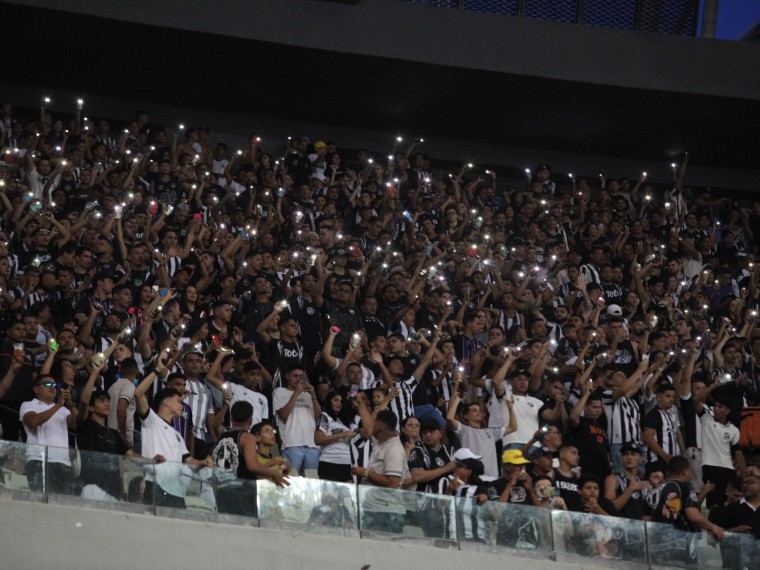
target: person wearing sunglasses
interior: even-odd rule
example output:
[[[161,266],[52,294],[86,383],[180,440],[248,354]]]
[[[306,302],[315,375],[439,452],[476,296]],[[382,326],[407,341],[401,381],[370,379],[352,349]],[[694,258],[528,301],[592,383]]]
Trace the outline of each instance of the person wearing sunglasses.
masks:
[[[22,404],[20,408],[20,417],[27,436],[27,459],[26,472],[30,489],[36,492],[45,492],[44,481],[47,480],[47,493],[70,494],[74,479],[69,458],[69,449],[68,429],[76,429],[77,411],[73,404],[70,389],[66,386],[58,390],[58,384],[52,376],[40,375],[35,381],[33,387],[35,398]],[[47,455],[47,464],[48,476],[44,477],[44,464],[45,450],[44,446],[48,446]]]

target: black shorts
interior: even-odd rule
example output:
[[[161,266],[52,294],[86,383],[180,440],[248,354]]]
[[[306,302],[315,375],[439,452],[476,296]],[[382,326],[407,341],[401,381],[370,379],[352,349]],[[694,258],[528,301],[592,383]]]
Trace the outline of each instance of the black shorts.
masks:
[[[339,464],[321,461],[318,463],[318,475],[320,479],[329,481],[342,482],[351,482],[352,480],[351,464]]]

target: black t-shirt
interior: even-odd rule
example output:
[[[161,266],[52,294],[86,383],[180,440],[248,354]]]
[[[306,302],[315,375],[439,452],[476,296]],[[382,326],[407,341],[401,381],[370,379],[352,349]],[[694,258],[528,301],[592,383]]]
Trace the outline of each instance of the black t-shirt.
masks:
[[[571,430],[572,442],[578,450],[580,457],[580,464],[583,473],[592,473],[598,476],[602,480],[610,474],[610,452],[608,435],[604,423],[597,420],[591,420],[585,417],[579,417],[579,423]]]
[[[632,374],[637,368],[639,363],[634,351],[632,344],[629,340],[622,340],[617,347],[614,356],[614,364],[628,376]]]
[[[284,164],[288,168],[288,172],[292,177],[294,182],[294,186],[297,187],[303,184],[308,184],[308,177],[312,171],[312,167],[311,162],[308,157],[300,155],[296,153],[285,155]]]
[[[341,307],[330,301],[325,301],[324,309],[326,314],[329,315],[329,320],[333,325],[339,327],[340,331],[335,338],[333,346],[337,349],[342,349],[348,346],[352,334],[362,328],[363,323],[360,312],[356,309],[348,307]]]
[[[41,262],[39,265],[41,277],[40,280],[40,284],[42,284],[42,280],[46,274],[51,274],[55,277],[57,277],[58,269],[64,267],[54,260],[51,253],[42,254],[39,252],[33,252],[34,254],[30,263],[34,263],[34,260],[38,260]]]
[[[694,404],[693,397],[691,396],[687,399],[681,398],[681,411],[683,419],[683,423],[684,443],[687,449],[689,448],[696,447],[696,443],[697,439],[696,435],[697,431],[697,423],[699,423],[699,419],[697,418],[696,411]]]
[[[305,368],[306,364],[304,357],[304,350],[302,345],[297,342],[289,342],[279,339],[271,338],[267,345],[269,356],[269,362],[270,366],[269,370],[273,377],[273,385],[277,388],[282,380],[282,376],[285,370],[292,366],[300,366]]]
[[[453,448],[442,444],[437,451],[425,446],[417,445],[412,451],[407,463],[410,471],[419,470],[431,470],[443,467],[452,461],[454,452]],[[426,482],[418,484],[417,491],[428,493],[442,493],[447,489],[448,485],[442,480],[447,479],[447,475],[445,474]]]
[[[416,314],[415,325],[416,329],[424,328],[430,331],[432,331],[440,319],[440,313],[428,311],[427,309],[423,308]]]
[[[140,290],[145,285],[149,285],[151,286],[157,282],[157,278],[152,267],[146,267],[144,270],[138,270],[132,269],[126,282],[126,285],[129,286],[132,292],[133,299],[136,300],[140,298]]]
[[[507,502],[512,504],[533,505],[529,495],[529,491],[525,488],[523,480],[518,480],[511,489]],[[492,481],[484,483],[485,493],[488,497],[488,501],[498,501],[506,488],[508,483],[506,478],[503,477]]]
[[[78,426],[76,437],[78,448],[82,451],[81,458],[81,481],[84,485],[95,484],[117,500],[121,498],[120,462],[113,455],[124,455],[130,447],[117,431],[100,424],[89,418]]]
[[[299,336],[306,347],[319,347],[321,350],[322,342],[322,322],[320,309],[313,302],[308,300],[302,296],[296,296],[289,304],[289,311],[296,319],[298,323]]]
[[[8,401],[14,401],[18,402],[32,400],[34,396],[32,389],[32,378],[34,367],[33,357],[26,351],[24,353],[24,363],[15,376],[9,390],[1,399]],[[4,378],[10,367],[14,353],[14,344],[8,341],[3,341],[0,347],[0,378]]]
[[[578,483],[579,477],[574,474],[570,477],[563,476],[559,469],[554,469],[554,487],[560,489],[560,495],[567,506],[568,510],[578,512],[584,510],[578,492]]]
[[[670,523],[682,530],[697,531],[696,527],[690,522],[685,513],[686,508],[699,508],[696,492],[692,489],[688,483],[673,480],[669,480],[653,491],[649,503],[653,505],[652,518],[653,522],[663,522]]]
[[[439,391],[437,387],[432,384],[433,376],[429,369],[424,375],[413,395],[413,402],[415,406],[421,406],[429,404],[436,406],[439,398]]]
[[[635,520],[642,520],[644,516],[650,514],[650,508],[647,503],[646,498],[646,490],[638,490],[633,492],[626,504],[619,510],[619,515],[623,517]],[[615,490],[616,497],[623,495],[631,483],[640,479],[638,477],[632,480],[622,474],[618,474],[614,476],[616,481]]]
[[[176,176],[172,176],[167,180],[162,180],[160,175],[156,174],[145,178],[154,185],[155,193],[158,202],[167,202],[175,206],[182,196],[182,189],[180,179]]]
[[[62,189],[65,193],[66,196],[65,207],[67,211],[82,211],[86,205],[89,192],[89,189],[83,189],[73,180],[71,181],[62,181],[59,184],[58,189]]]
[[[5,301],[4,298],[0,298],[0,331],[6,331],[10,323],[17,318],[18,312],[10,308],[10,304]],[[24,295],[21,290],[7,283],[6,282],[5,292],[14,299],[23,299]]]

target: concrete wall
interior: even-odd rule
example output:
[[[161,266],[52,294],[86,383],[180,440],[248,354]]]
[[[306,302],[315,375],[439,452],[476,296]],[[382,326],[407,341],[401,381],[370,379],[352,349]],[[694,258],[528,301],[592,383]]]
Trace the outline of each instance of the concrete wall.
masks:
[[[270,529],[208,523],[59,505],[51,505],[11,500],[0,496],[0,535],[2,542],[2,568],[9,570],[38,570],[55,568],[85,570],[129,570],[145,568],[171,570],[266,568],[280,570],[356,570],[371,564],[371,570],[460,570],[467,567],[486,570],[518,567],[522,570],[570,570],[579,566],[538,560],[512,558],[498,555],[434,548],[399,542],[349,538]]]
[[[210,2],[179,0],[133,0],[118,2],[90,0],[9,0],[14,3],[75,12],[114,19],[320,49],[507,73],[644,89],[735,97],[760,100],[760,74],[754,73],[760,60],[760,43],[733,42],[592,27],[563,23],[458,11],[405,3],[400,0],[361,0],[355,4],[309,0],[217,0]]]

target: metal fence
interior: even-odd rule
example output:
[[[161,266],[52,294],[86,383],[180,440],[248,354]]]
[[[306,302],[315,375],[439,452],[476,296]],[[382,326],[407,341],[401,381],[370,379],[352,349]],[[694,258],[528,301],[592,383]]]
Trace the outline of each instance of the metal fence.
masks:
[[[690,36],[696,35],[700,0],[404,0],[409,3],[424,4],[447,9],[539,19],[621,29],[651,31],[670,34]]]

